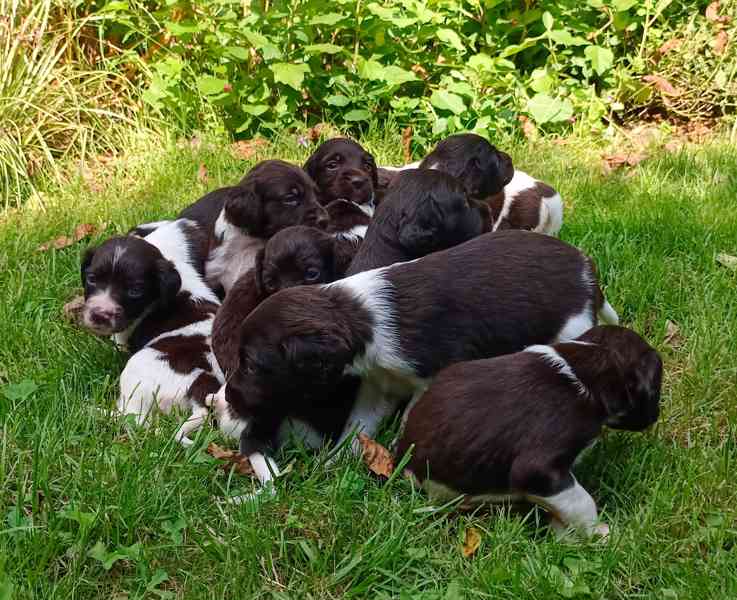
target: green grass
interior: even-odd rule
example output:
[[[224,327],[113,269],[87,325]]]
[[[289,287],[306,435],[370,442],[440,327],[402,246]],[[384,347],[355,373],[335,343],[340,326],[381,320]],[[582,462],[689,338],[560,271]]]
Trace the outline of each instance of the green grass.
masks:
[[[201,162],[209,167],[208,189],[238,180],[251,164],[231,158],[225,147],[204,143],[199,149],[143,147],[133,160],[106,167],[99,192],[93,194],[81,180],[45,195],[46,208],[5,214],[0,232],[0,599],[12,598],[394,598],[432,600],[470,598],[585,598],[720,599],[737,597],[737,486],[733,477],[737,460],[737,274],[715,263],[717,252],[737,253],[737,156],[727,144],[652,157],[629,173],[601,176],[593,147],[570,148],[544,144],[511,148],[518,165],[558,186],[569,206],[561,236],[596,258],[609,299],[624,320],[663,352],[666,367],[661,421],[646,434],[609,433],[576,470],[580,481],[590,490],[613,529],[609,543],[560,543],[545,527],[542,513],[514,513],[503,507],[461,515],[448,508],[433,511],[427,498],[398,477],[388,485],[371,477],[359,462],[348,459],[325,473],[315,459],[294,448],[281,457],[282,465],[294,460],[292,472],[278,481],[278,496],[257,508],[225,504],[224,497],[249,489],[250,481],[222,470],[202,451],[208,440],[221,441],[216,433],[204,430],[195,449],[185,450],[171,442],[178,418],[162,416],[154,430],[142,431],[103,416],[97,408],[113,405],[123,357],[107,342],[76,329],[61,318],[62,305],[79,287],[79,261],[84,243],[59,251],[36,253],[38,243],[69,232],[80,222],[109,223],[101,238],[139,222],[168,216],[207,191],[196,175]],[[400,160],[399,137],[391,133],[370,135],[365,141],[382,162]],[[467,527],[475,527],[483,534],[480,550],[469,560],[458,550]],[[302,159],[308,153],[287,136],[269,151],[288,159]],[[666,319],[681,327],[676,348],[665,342]]]

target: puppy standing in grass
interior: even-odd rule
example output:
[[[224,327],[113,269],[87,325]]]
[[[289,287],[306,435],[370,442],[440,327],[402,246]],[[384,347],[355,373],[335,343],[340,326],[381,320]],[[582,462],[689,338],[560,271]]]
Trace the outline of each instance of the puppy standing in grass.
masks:
[[[241,435],[241,452],[265,465],[263,453],[270,448],[281,425],[290,414],[321,405],[346,372],[358,375],[364,380],[341,439],[347,439],[356,428],[372,436],[383,418],[393,413],[404,398],[422,393],[436,372],[453,363],[517,352],[532,344],[574,339],[596,324],[597,314],[609,324],[618,318],[601,294],[592,261],[572,246],[550,237],[519,230],[482,235],[461,245],[414,261],[361,273],[327,285],[296,287],[278,292],[261,303],[242,323],[239,366],[226,385],[226,399],[234,413],[246,424]],[[272,479],[268,467],[256,471],[262,482]]]
[[[608,525],[597,522],[597,510],[593,499],[572,475],[571,468],[578,455],[600,435],[603,426],[639,432],[656,422],[658,416],[663,364],[657,352],[637,334],[623,327],[595,327],[575,340],[546,346],[536,345],[511,355],[456,364],[440,372],[416,404],[409,409],[405,426],[398,445],[398,457],[412,452],[407,469],[437,500],[446,501],[465,494],[467,503],[476,504],[492,501],[525,500],[540,504],[552,513],[554,529],[562,534],[569,526],[587,535],[608,533]]]
[[[132,235],[112,238],[86,253],[81,268],[85,300],[82,316],[83,325],[99,335],[113,335],[117,343],[126,346],[132,354],[120,376],[120,392],[117,407],[122,414],[134,414],[138,423],[144,423],[154,406],[166,413],[176,406],[192,410],[192,415],[177,434],[177,440],[189,444],[188,433],[198,427],[207,416],[206,397],[218,390],[224,379],[210,347],[210,336],[213,319],[220,303],[213,291],[205,284],[202,271],[206,249],[206,233],[192,221],[180,219],[159,225],[143,239]]]

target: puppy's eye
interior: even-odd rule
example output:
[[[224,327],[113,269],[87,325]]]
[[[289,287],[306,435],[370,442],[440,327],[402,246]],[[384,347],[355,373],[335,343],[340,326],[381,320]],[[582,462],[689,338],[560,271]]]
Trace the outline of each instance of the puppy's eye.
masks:
[[[96,281],[94,274],[90,273],[86,275],[86,281],[88,285],[93,286],[95,285]]]
[[[295,187],[285,195],[283,199],[283,203],[289,206],[296,206],[299,201],[299,192]]]
[[[317,280],[320,276],[320,270],[316,268],[312,267],[307,269],[305,273],[305,277],[306,281],[313,281]]]
[[[338,166],[339,162],[337,159],[333,159],[326,164],[326,168],[329,170],[335,170]]]

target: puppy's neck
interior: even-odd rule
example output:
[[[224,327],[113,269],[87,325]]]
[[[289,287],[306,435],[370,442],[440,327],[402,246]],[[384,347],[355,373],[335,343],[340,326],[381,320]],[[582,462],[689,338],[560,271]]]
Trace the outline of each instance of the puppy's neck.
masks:
[[[409,256],[396,237],[396,227],[386,219],[381,222],[374,220],[368,228],[363,243],[359,249],[346,274],[351,275],[361,272],[409,260],[416,257]]]
[[[239,278],[255,265],[256,256],[259,250],[265,246],[266,239],[250,235],[242,228],[235,225],[228,219],[224,209],[216,221],[211,242],[211,246],[206,268],[208,284],[215,288],[219,283],[227,293]]]
[[[601,385],[612,380],[606,376],[612,369],[611,358],[605,348],[598,344],[576,341],[569,341],[555,344],[554,349],[568,364],[577,378],[593,398],[596,401],[601,393]]]

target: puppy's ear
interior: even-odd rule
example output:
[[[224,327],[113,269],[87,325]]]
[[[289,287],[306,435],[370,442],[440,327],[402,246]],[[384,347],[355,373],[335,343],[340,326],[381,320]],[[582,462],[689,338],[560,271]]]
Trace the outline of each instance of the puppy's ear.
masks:
[[[303,169],[308,175],[311,179],[316,180],[316,178],[322,153],[320,152],[314,152],[308,159],[304,165]]]
[[[337,336],[325,332],[315,334],[290,336],[281,343],[281,351],[296,376],[308,378],[313,381],[326,382],[340,378],[345,367],[351,359],[350,348]]]
[[[333,273],[336,280],[345,277],[346,273],[362,242],[357,240],[347,239],[341,237],[337,237],[332,240]]]
[[[597,378],[595,385],[596,392],[606,412],[608,423],[614,423],[630,413],[634,404],[634,399],[631,393],[631,389],[625,376],[619,360],[614,352],[610,351],[608,355],[608,366]]]
[[[82,285],[84,286],[86,282],[86,272],[90,265],[93,259],[96,249],[97,248],[91,247],[86,250],[83,257],[81,265],[81,277]]]
[[[251,235],[262,238],[265,225],[265,218],[262,199],[257,193],[253,184],[249,182],[241,186],[237,186],[237,190],[230,194],[224,205],[225,214],[229,221],[236,226],[245,230]]]
[[[173,263],[165,259],[159,259],[157,262],[159,287],[160,305],[165,308],[169,307],[173,302],[181,287],[181,278]]]
[[[263,284],[263,264],[265,252],[265,248],[260,248],[255,257],[254,266],[252,270],[253,276],[253,283],[256,291],[259,297],[265,297],[265,292]]]
[[[629,393],[633,400],[633,406],[626,418],[619,423],[620,427],[635,431],[643,430],[657,421],[660,410],[660,401],[662,382],[662,360],[657,352],[652,349],[637,361],[636,365],[625,376]]]
[[[419,205],[411,216],[404,214],[400,217],[398,225],[399,229],[398,236],[400,244],[407,250],[418,249],[423,249],[433,244],[435,238],[442,227],[444,218],[441,209],[433,196],[429,195],[424,200],[420,200]]]

